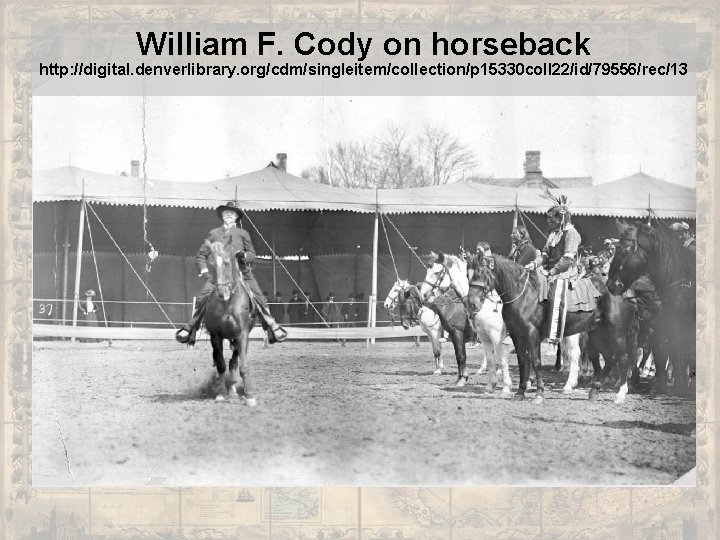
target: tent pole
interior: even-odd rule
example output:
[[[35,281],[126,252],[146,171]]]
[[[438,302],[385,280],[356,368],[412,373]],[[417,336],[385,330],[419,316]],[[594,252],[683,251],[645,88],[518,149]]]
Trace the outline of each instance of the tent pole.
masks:
[[[271,237],[272,245],[272,290],[270,293],[272,299],[274,296],[277,291],[276,263],[277,258],[276,253],[275,226],[274,219],[273,221],[271,231],[272,239]]]
[[[376,207],[374,223],[373,244],[372,278],[370,303],[369,307],[370,321],[370,328],[376,328],[376,315],[377,293],[378,265],[378,249],[379,215],[379,211],[377,201],[378,192],[376,187]],[[375,345],[375,339],[374,337],[370,339],[370,344]]]
[[[69,242],[70,228],[68,220],[68,211],[66,205],[65,214],[65,229],[64,250],[63,273],[62,304],[62,326],[66,325],[67,317],[67,305],[68,279],[69,249]]]
[[[83,182],[83,195],[80,208],[80,212],[78,232],[78,237],[76,259],[75,279],[74,288],[73,315],[72,319],[73,323],[73,327],[77,327],[77,318],[79,303],[79,293],[81,273],[81,262],[84,232],[85,210],[86,201],[84,195],[84,180]],[[75,338],[71,337],[71,342],[75,342]]]

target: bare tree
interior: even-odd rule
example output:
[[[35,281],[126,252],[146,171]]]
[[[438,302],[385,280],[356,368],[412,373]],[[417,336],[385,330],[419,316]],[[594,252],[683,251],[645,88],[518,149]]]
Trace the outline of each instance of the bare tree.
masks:
[[[375,149],[372,160],[375,170],[376,186],[380,188],[396,188],[409,187],[415,184],[416,165],[412,150],[412,143],[405,130],[392,123],[387,125],[384,131],[375,141]]]
[[[315,166],[310,168],[304,169],[301,173],[301,177],[307,179],[323,184],[330,184],[330,180],[327,173],[325,167],[321,166]]]
[[[445,184],[462,174],[464,170],[474,166],[474,155],[457,139],[441,128],[426,125],[422,135],[412,138],[405,129],[391,123],[369,143],[339,142],[325,153],[326,165],[304,170],[302,176],[322,183],[345,187],[363,187],[398,188]]]
[[[422,180],[422,185],[434,185],[445,184],[461,175],[464,169],[475,167],[475,160],[471,151],[455,137],[443,129],[426,124],[423,135],[418,138],[418,154],[417,158]]]

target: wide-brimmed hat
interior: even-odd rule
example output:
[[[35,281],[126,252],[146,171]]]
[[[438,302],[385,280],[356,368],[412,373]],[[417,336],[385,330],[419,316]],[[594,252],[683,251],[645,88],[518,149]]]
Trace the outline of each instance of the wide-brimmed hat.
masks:
[[[240,208],[232,201],[228,201],[225,205],[221,205],[216,209],[216,213],[222,221],[222,213],[227,210],[236,212],[238,216],[236,221],[243,218],[244,214]]]

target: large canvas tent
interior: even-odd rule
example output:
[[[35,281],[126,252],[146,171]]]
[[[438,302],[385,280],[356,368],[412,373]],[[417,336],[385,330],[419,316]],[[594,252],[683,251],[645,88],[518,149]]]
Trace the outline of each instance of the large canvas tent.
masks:
[[[516,206],[522,210],[536,244],[543,242],[539,231],[545,229],[543,214],[549,204],[537,189],[510,188],[464,182],[432,187],[391,190],[347,189],[325,185],[291,175],[271,164],[260,171],[209,182],[183,182],[108,175],[69,166],[33,173],[35,281],[34,298],[52,299],[72,297],[71,277],[75,275],[75,261],[81,261],[83,287],[98,286],[107,281],[117,302],[135,300],[138,305],[114,312],[110,320],[143,322],[160,318],[161,313],[148,302],[148,295],[122,257],[132,259],[140,275],[150,245],[161,254],[151,265],[152,272],[138,276],[166,303],[187,303],[195,292],[193,256],[208,230],[218,225],[214,207],[235,199],[247,214],[244,226],[249,230],[258,254],[266,256],[293,257],[297,260],[259,262],[256,273],[263,289],[283,288],[286,297],[296,283],[318,300],[331,290],[342,300],[351,291],[386,293],[398,274],[419,280],[423,271],[418,256],[433,250],[456,252],[461,244],[470,247],[480,239],[489,240],[497,252],[507,253],[513,213]],[[574,221],[588,244],[599,244],[603,238],[615,235],[614,218],[647,218],[649,209],[660,219],[695,219],[695,191],[640,173],[616,181],[590,187],[566,189],[575,216]],[[174,309],[173,320],[185,319],[187,306]],[[99,257],[89,258],[90,251],[103,254],[101,267],[95,268]],[[81,233],[84,258],[75,257]],[[87,215],[81,227],[81,207]]]

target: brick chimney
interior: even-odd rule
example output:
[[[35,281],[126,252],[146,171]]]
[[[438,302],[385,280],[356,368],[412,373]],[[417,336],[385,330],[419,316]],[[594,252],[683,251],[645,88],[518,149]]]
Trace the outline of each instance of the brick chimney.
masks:
[[[131,163],[131,171],[130,175],[133,177],[139,177],[140,169],[140,162],[137,160],[132,160]]]
[[[277,153],[276,156],[276,161],[275,163],[277,168],[281,170],[286,172],[287,170],[287,153]]]
[[[525,173],[524,178],[524,183],[525,187],[543,187],[543,176],[540,167],[540,151],[526,151],[526,158],[524,164],[524,169]]]

